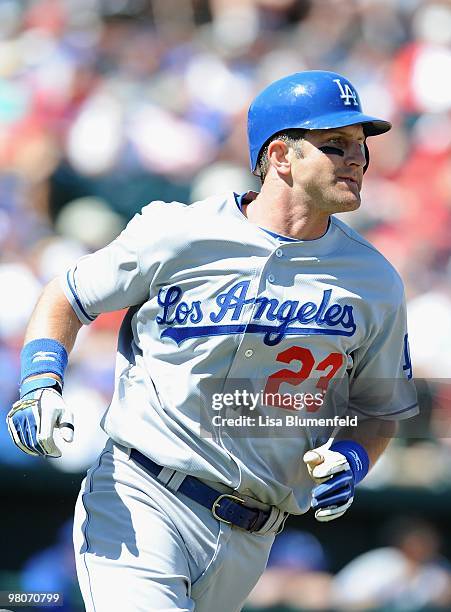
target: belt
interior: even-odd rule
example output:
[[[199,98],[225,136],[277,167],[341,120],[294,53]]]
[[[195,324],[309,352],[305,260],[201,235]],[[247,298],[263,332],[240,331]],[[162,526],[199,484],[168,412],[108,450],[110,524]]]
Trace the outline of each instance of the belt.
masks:
[[[232,494],[224,494],[204,483],[195,477],[187,474],[177,490],[196,502],[209,509],[217,520],[237,527],[250,532],[258,531],[263,527],[270,517],[271,510],[262,510],[247,506],[243,500]],[[152,461],[152,460],[135,449],[131,449],[130,458],[139,464],[147,471],[157,478],[164,468]]]

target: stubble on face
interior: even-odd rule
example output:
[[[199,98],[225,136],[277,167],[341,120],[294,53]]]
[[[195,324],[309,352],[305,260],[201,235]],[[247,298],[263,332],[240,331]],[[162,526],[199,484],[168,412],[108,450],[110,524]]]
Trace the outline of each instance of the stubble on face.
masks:
[[[313,130],[307,133],[302,143],[301,153],[294,165],[295,180],[304,194],[318,212],[330,214],[352,211],[358,209],[361,203],[360,191],[362,184],[364,159],[360,153],[360,144],[364,139],[363,129],[360,125],[331,130]],[[344,156],[322,152],[319,147],[327,145],[342,149],[345,153]]]

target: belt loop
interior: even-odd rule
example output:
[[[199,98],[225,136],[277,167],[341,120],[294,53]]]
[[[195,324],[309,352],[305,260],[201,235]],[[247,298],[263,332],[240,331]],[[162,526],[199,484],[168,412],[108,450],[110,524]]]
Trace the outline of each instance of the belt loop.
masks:
[[[258,530],[253,532],[255,535],[259,535],[263,536],[268,534],[273,533],[277,534],[281,532],[284,526],[288,514],[276,507],[272,506],[270,514],[267,520],[262,527]]]
[[[185,479],[186,478],[186,474],[178,471],[173,471],[173,475],[170,478],[165,484],[166,487],[172,491],[175,492],[177,491]]]
[[[166,467],[162,467],[161,471],[158,473],[157,478],[163,485],[168,486],[168,484],[175,474],[176,474],[176,470]]]

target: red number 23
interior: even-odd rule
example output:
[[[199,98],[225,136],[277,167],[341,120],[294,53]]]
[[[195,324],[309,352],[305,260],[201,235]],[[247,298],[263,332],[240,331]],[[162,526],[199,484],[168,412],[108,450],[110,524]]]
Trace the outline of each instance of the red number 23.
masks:
[[[330,353],[328,356],[315,366],[315,358],[309,349],[297,346],[293,346],[278,354],[276,358],[277,361],[288,364],[295,360],[300,362],[301,366],[299,370],[295,371],[285,368],[273,373],[268,379],[264,390],[265,394],[278,394],[280,386],[284,382],[293,386],[297,386],[307,379],[313,370],[327,373],[318,379],[316,386],[322,393],[326,392],[330,381],[343,364],[344,360],[344,355],[340,353]],[[313,412],[317,410],[317,406],[313,405],[307,407],[307,412]],[[278,407],[292,408],[284,405]]]

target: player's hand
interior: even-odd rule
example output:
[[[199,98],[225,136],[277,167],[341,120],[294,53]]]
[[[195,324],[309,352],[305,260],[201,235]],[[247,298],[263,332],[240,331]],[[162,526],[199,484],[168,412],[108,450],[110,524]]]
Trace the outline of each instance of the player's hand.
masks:
[[[331,521],[343,515],[353,502],[355,485],[353,473],[345,456],[338,452],[329,450],[328,445],[325,445],[306,452],[303,458],[312,479],[318,485],[313,489],[311,506],[315,511],[315,518],[321,522]]]
[[[59,392],[52,388],[44,388],[30,392],[14,404],[6,419],[11,437],[16,445],[25,453],[37,456],[60,457],[62,453],[55,443],[54,437],[55,429],[59,429],[63,439],[67,442],[72,442],[74,433],[73,416]]]

